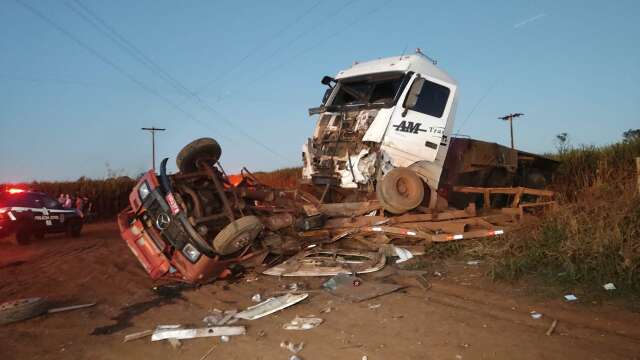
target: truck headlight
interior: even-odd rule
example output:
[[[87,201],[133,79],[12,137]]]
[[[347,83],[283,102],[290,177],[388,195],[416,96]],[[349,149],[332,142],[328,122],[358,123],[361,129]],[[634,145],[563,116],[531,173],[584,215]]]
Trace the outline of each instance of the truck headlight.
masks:
[[[138,189],[138,193],[141,199],[143,200],[150,194],[150,190],[148,185],[146,182],[146,181],[141,184],[140,185]]]
[[[182,250],[182,253],[192,262],[196,262],[199,258],[201,254],[200,253],[194,246],[190,244],[186,244]]]

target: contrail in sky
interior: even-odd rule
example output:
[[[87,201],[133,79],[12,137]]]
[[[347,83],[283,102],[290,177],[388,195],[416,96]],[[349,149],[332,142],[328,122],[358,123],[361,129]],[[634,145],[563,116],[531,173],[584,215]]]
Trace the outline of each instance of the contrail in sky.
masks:
[[[545,13],[541,13],[537,15],[527,19],[518,23],[513,26],[514,29],[517,29],[527,24],[535,21],[546,16],[546,14]]]

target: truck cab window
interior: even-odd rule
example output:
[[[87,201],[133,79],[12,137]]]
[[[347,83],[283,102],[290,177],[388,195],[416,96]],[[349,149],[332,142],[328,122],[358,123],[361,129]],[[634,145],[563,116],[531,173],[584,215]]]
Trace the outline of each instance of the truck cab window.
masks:
[[[362,78],[340,80],[337,92],[330,106],[357,105],[365,105],[377,107],[388,107],[393,105],[393,101],[403,86],[404,73],[384,73]]]
[[[441,118],[447,103],[450,93],[450,89],[447,87],[430,81],[425,79],[421,90],[418,96],[416,104],[412,108],[411,110],[417,111],[434,117]],[[419,81],[414,81],[413,86],[418,86]]]

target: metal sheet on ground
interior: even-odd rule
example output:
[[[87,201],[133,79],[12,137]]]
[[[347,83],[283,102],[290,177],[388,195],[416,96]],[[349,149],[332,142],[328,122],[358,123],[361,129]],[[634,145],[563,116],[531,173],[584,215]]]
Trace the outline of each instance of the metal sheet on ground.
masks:
[[[241,312],[238,313],[233,317],[248,320],[254,320],[268,315],[293,305],[307,298],[309,294],[305,293],[301,294],[288,294],[274,298],[270,298],[256,305],[252,306]]]

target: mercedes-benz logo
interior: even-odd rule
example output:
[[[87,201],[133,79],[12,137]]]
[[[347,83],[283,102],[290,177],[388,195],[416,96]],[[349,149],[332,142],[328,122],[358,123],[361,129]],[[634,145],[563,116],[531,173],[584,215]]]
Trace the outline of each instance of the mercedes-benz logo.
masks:
[[[171,219],[168,214],[164,213],[162,213],[157,217],[156,222],[156,226],[161,230],[165,230],[169,225],[171,221]]]

